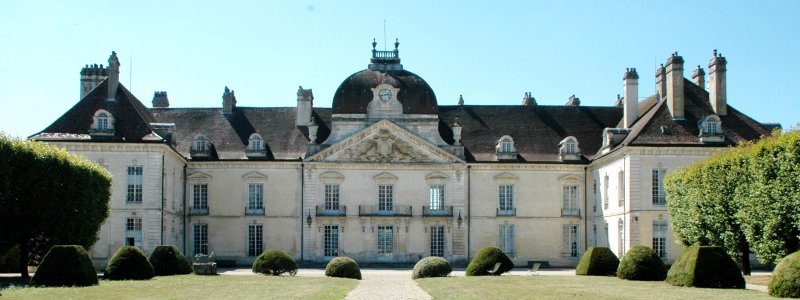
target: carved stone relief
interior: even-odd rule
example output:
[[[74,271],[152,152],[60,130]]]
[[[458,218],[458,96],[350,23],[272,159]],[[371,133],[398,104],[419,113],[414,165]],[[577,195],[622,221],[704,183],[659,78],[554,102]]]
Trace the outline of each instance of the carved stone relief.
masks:
[[[343,161],[364,162],[431,162],[435,161],[431,157],[420,151],[410,144],[392,135],[391,131],[387,129],[380,129],[379,132],[369,137],[345,150],[338,156],[337,160]]]

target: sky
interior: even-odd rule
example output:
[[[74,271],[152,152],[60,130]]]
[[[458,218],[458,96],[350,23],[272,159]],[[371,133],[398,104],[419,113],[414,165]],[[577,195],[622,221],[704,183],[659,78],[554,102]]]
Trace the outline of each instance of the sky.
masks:
[[[315,107],[330,107],[333,94],[346,77],[367,67],[374,37],[380,49],[392,49],[396,37],[404,68],[423,77],[433,89],[440,105],[454,105],[462,94],[466,104],[520,105],[525,92],[531,92],[540,105],[563,105],[574,93],[584,106],[611,106],[622,91],[622,77],[626,68],[637,67],[641,99],[655,93],[655,68],[676,51],[685,59],[684,75],[689,78],[698,64],[706,70],[714,48],[727,58],[727,103],[761,122],[781,123],[786,129],[800,124],[800,100],[795,92],[800,85],[800,41],[800,1],[357,1],[0,1],[0,131],[12,136],[27,137],[44,129],[75,104],[80,96],[79,71],[85,64],[106,64],[111,51],[116,51],[121,61],[120,81],[149,108],[154,91],[167,91],[171,107],[220,107],[225,85],[235,91],[239,106],[295,107],[298,86],[314,89]]]

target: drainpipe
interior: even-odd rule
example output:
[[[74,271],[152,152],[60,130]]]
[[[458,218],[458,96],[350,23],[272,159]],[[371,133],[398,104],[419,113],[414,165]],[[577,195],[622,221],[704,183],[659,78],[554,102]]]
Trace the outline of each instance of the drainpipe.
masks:
[[[187,230],[187,220],[186,205],[187,199],[186,195],[187,181],[186,177],[187,171],[187,165],[185,164],[182,171],[183,174],[182,179],[182,216],[181,220],[183,231],[183,237],[182,235],[183,243],[183,253],[187,253],[187,235],[188,237]]]
[[[300,202],[301,205],[299,222],[301,235],[300,238],[301,262],[304,262],[304,233],[303,222],[304,200],[304,164],[302,161],[300,165],[301,167],[300,177],[301,181]]]
[[[162,162],[161,185],[161,230],[160,245],[164,245],[164,234],[165,230],[164,223],[165,211],[164,213],[165,207],[165,197],[164,193],[165,187],[165,155],[162,151]]]
[[[583,192],[584,197],[584,253],[588,248],[588,219],[589,221],[588,214],[589,216],[588,207],[588,191],[587,187],[588,183],[587,172],[588,167],[584,166],[584,194]],[[594,212],[591,213],[594,214]]]
[[[472,219],[471,208],[471,165],[468,165],[467,168],[468,169],[467,176],[467,210],[468,208],[467,215],[467,259],[469,262],[471,253],[470,249],[471,245],[471,223]]]

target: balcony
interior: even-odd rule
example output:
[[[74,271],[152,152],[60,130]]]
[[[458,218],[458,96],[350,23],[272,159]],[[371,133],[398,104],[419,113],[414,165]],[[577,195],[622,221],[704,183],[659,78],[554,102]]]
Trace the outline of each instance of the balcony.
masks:
[[[359,205],[359,216],[389,216],[404,217],[408,217],[412,216],[412,206],[408,205],[395,205],[389,209],[385,209],[381,210],[378,205]]]
[[[325,209],[325,206],[316,206],[316,216],[346,216],[346,206],[341,205],[336,209]]]
[[[262,207],[246,207],[245,210],[245,215],[265,215],[265,209]]]
[[[516,216],[516,208],[502,209],[498,208],[497,211],[497,216]]]
[[[422,209],[422,216],[425,217],[452,217],[453,215],[453,207],[451,206],[440,206],[436,209],[431,209],[430,206],[423,206]]]
[[[190,210],[191,215],[208,215],[209,213],[209,208],[207,207],[191,207]]]
[[[564,217],[581,217],[580,210],[581,209],[566,209],[562,208],[561,211],[561,216]]]

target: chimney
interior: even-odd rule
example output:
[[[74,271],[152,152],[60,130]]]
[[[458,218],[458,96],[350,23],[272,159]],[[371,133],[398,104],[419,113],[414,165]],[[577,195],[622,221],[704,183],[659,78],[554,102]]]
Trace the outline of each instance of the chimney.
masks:
[[[107,101],[115,101],[119,83],[119,71],[120,63],[114,50],[108,60],[109,65],[108,68],[108,96]]]
[[[624,98],[624,109],[623,116],[625,128],[630,128],[639,117],[638,112],[639,112],[638,103],[638,75],[635,68],[628,68],[625,73],[623,79],[624,84],[623,88]]]
[[[300,85],[297,92],[297,99],[296,122],[296,126],[306,126],[310,123],[313,106],[313,93],[312,89],[304,89]]]
[[[529,107],[536,106],[537,104],[535,98],[533,97],[531,92],[526,92],[524,95],[522,104]]]
[[[726,81],[726,68],[727,60],[720,54],[718,54],[716,48],[713,52],[713,56],[709,63],[709,67],[708,90],[710,103],[715,113],[719,116],[723,116],[727,115]]]
[[[92,65],[85,65],[85,67],[81,69],[80,76],[81,74],[81,88],[80,99],[83,99],[87,95],[104,80],[108,77],[108,70],[101,65],[94,64]]]
[[[668,107],[673,119],[676,120],[684,120],[684,86],[683,65],[684,61],[682,57],[675,51],[667,61],[666,68],[666,98]]]
[[[624,106],[624,102],[622,96],[619,94],[617,94],[617,97],[614,103],[614,106],[617,107],[622,107]]]
[[[152,102],[152,106],[155,108],[168,108],[169,106],[169,101],[167,96],[167,92],[163,91],[155,91],[154,94]]]
[[[656,71],[656,82],[657,96],[657,100],[659,101],[665,98],[666,90],[666,75],[665,68],[663,64],[661,64],[659,68]]]
[[[695,84],[701,88],[705,89],[705,73],[703,69],[702,69],[700,65],[698,65],[696,69],[692,72],[692,78]]]
[[[568,102],[564,105],[569,106],[578,106],[580,105],[580,101],[573,93],[573,95],[569,97]]]
[[[463,95],[459,95],[458,104],[459,106],[463,106],[464,104],[464,102]]]
[[[230,90],[226,85],[225,88],[222,98],[223,98],[223,114],[226,115],[231,115],[235,109],[236,105],[236,100],[235,96],[234,91]]]

